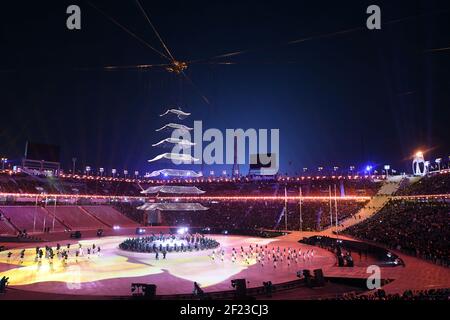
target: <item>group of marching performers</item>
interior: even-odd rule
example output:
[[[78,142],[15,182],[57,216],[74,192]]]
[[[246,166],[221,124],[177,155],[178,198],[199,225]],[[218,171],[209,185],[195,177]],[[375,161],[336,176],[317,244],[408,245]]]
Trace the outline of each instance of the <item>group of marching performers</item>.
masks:
[[[94,245],[86,247],[88,248],[83,248],[83,246],[80,242],[75,250],[71,249],[71,245],[70,243],[63,247],[58,243],[55,248],[47,245],[42,248],[38,246],[34,249],[22,249],[15,258],[12,252],[7,252],[7,263],[11,263],[11,259],[18,259],[19,264],[23,264],[27,252],[32,251],[35,253],[34,262],[41,266],[43,260],[47,261],[52,267],[55,256],[63,265],[67,265],[68,260],[71,255],[77,263],[79,258],[84,257],[89,259],[93,256],[99,256],[101,251],[101,247]]]
[[[284,263],[289,267],[294,264],[309,262],[313,260],[315,253],[314,249],[308,249],[306,250],[291,248],[290,247],[281,249],[277,247],[255,244],[257,245],[249,245],[248,249],[241,246],[240,249],[232,248],[231,255],[231,261],[234,263],[240,262],[249,265],[253,259],[262,267],[268,264],[272,264],[273,268],[275,269],[280,265]],[[210,256],[212,261],[218,260],[225,261],[225,251],[222,247],[217,250],[213,250]]]

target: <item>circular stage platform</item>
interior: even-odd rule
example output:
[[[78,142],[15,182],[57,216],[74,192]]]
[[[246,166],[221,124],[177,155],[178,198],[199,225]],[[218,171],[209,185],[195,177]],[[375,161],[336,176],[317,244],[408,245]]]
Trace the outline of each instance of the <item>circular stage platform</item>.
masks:
[[[215,249],[215,259],[211,258],[213,250],[196,251],[192,252],[168,253],[166,259],[156,260],[154,253],[139,253],[124,251],[117,246],[128,237],[124,236],[115,236],[89,239],[71,243],[67,265],[55,256],[53,266],[44,257],[41,264],[35,261],[36,245],[56,247],[56,242],[30,245],[26,247],[11,249],[12,255],[8,260],[7,251],[0,252],[0,277],[6,276],[10,278],[10,287],[26,291],[70,295],[97,296],[131,296],[131,283],[157,284],[157,295],[191,294],[196,281],[207,292],[211,292],[232,290],[231,279],[246,278],[248,288],[262,286],[264,281],[270,281],[274,284],[297,280],[297,271],[305,269],[331,268],[335,263],[335,258],[332,253],[326,250],[309,246],[283,238],[259,238],[243,236],[207,235],[220,243],[220,247]],[[314,250],[307,259],[299,258],[297,263],[292,259],[289,266],[287,260],[278,261],[275,269],[272,260],[266,259],[263,267],[257,260],[256,256],[246,259],[239,257],[233,263],[232,254],[233,247],[239,254],[242,246],[246,252],[250,252],[250,246],[267,246],[270,252],[279,247],[281,251],[295,250],[305,252]],[[94,244],[102,250],[98,253],[87,255],[87,248]],[[77,258],[75,252],[81,243],[85,255]],[[20,252],[26,248],[24,260],[20,262]],[[58,241],[65,250],[68,241]],[[217,252],[224,250],[223,260]]]

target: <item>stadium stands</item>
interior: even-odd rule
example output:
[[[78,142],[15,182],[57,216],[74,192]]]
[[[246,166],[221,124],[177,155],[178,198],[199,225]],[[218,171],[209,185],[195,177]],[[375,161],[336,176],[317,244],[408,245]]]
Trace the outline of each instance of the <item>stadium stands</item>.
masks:
[[[319,196],[328,195],[328,189],[330,185],[336,185],[340,195],[350,195],[371,196],[377,193],[382,183],[366,177],[351,178],[347,177],[298,177],[286,179],[274,179],[267,181],[250,180],[243,178],[235,180],[227,179],[221,179],[213,180],[205,179],[181,181],[177,181],[177,185],[190,185],[194,184],[211,196],[232,196],[239,195],[280,196],[284,195],[284,187],[286,187],[289,194],[297,195],[301,186],[304,196]],[[2,173],[0,177],[0,192],[11,193],[81,194],[92,195],[125,196],[142,196],[141,191],[151,186],[172,183],[171,181],[147,181],[112,179],[108,179],[97,177],[83,177],[85,178],[32,176],[22,173],[6,174]]]
[[[449,193],[450,189],[450,173],[435,173],[429,175],[422,178],[418,181],[414,183],[410,184],[405,184],[399,192],[397,192],[397,195],[422,195],[441,194],[445,194]]]
[[[450,206],[447,202],[429,201],[392,201],[376,214],[370,218],[345,230],[346,233],[355,237],[383,244],[391,248],[447,266],[450,264],[450,250],[448,246],[450,239],[450,222],[449,218]]]
[[[16,230],[11,226],[3,215],[3,214],[0,213],[0,235],[13,234],[14,234]]]
[[[110,206],[57,206],[56,208],[52,206],[45,207],[39,206],[18,206],[0,206],[0,234],[13,235],[20,233],[44,233],[44,228],[48,228],[47,232],[73,230],[77,229],[92,230],[99,228],[111,228],[115,226],[124,227],[137,227],[139,224],[123,215],[122,213]]]
[[[43,232],[44,228],[48,228],[53,229],[53,221],[55,229],[56,230],[61,231],[65,229],[63,225],[57,220],[54,221],[52,216],[44,209],[38,206],[1,206],[0,209],[6,219],[9,219],[13,225],[23,232],[24,231],[28,233],[35,232]]]
[[[226,179],[201,179],[197,181],[199,188],[205,191],[207,196],[274,196],[283,197],[285,187],[289,196],[298,196],[300,186],[303,196],[329,196],[329,186],[336,187],[339,196],[350,195],[374,196],[369,202],[353,201],[338,201],[338,220],[341,228],[346,228],[371,216],[382,208],[394,192],[401,194],[432,194],[446,192],[450,187],[450,174],[435,174],[412,183],[407,179],[377,181],[367,177],[304,177],[275,179],[261,181],[242,178],[236,180]],[[237,229],[285,229],[284,201],[248,201],[202,201],[203,205],[211,209],[207,212],[197,213],[167,212],[163,216],[163,223],[167,225],[186,225],[198,227]],[[155,184],[145,181],[91,177],[64,176],[58,177],[30,176],[24,173],[4,174],[0,175],[0,191],[19,193],[44,193],[119,196],[141,196],[141,190]],[[143,212],[135,208],[139,205],[106,201],[105,204],[112,205],[117,209],[107,206],[93,206],[90,201],[78,200],[76,203],[83,206],[57,206],[55,230],[111,227],[115,225],[126,226],[135,226],[143,222]],[[302,229],[306,231],[319,231],[329,228],[333,231],[336,223],[334,203],[332,203],[332,219],[330,215],[330,205],[327,201],[304,201],[302,207]],[[13,216],[11,222],[19,229],[32,230],[34,224],[33,205],[25,209],[22,217]],[[288,204],[287,217],[289,230],[300,230],[299,205],[293,201]],[[49,208],[46,213],[44,209],[38,209],[35,230],[44,229],[44,216],[48,227],[48,221],[52,220],[53,208]],[[2,231],[10,230],[12,226],[3,224]],[[189,181],[181,181],[179,185],[191,185]]]
[[[84,209],[91,214],[96,217],[107,225],[110,226],[124,226],[133,227],[138,225],[137,223],[126,217],[121,213],[112,207],[106,206],[83,206],[83,210]]]
[[[399,188],[403,180],[401,176],[394,176],[396,177],[391,177],[383,182],[376,195],[371,198],[362,209],[358,212],[357,216],[353,215],[346,219],[340,219],[340,223],[338,231],[339,232],[370,217],[376,213],[380,210],[387,204],[391,197]],[[335,228],[331,228],[327,231],[331,232],[335,232],[337,230]]]
[[[85,213],[87,212],[80,207],[76,206],[58,206],[56,210],[56,215],[62,223],[71,227],[71,229],[88,229],[101,228],[105,227],[105,225],[93,217]]]
[[[204,227],[228,229],[258,229],[260,228],[285,230],[284,209],[284,202],[276,201],[267,201],[249,200],[247,201],[229,201],[202,203],[210,209],[205,212],[188,213],[180,212],[167,212],[163,217],[164,224],[175,226],[183,225],[197,227]],[[330,225],[330,207],[328,201],[316,202],[307,201],[303,203],[302,209],[303,225],[303,230],[321,230]],[[338,201],[338,219],[344,219],[355,214],[364,206],[365,202],[349,201]],[[300,226],[299,215],[299,208],[297,203],[291,202],[288,205],[288,230],[299,230]],[[335,213],[334,202],[332,206],[333,223],[335,223]]]

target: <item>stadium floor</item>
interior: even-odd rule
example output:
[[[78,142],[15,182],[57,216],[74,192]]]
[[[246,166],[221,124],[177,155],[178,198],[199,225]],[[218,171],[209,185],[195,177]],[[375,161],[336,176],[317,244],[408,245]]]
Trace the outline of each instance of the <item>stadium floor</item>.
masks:
[[[260,287],[264,281],[271,280],[273,284],[297,280],[296,271],[303,269],[312,269],[334,266],[335,257],[328,251],[296,242],[273,238],[269,239],[239,236],[212,235],[225,251],[224,261],[217,257],[214,261],[210,258],[211,250],[182,253],[167,253],[167,259],[155,260],[155,254],[127,252],[119,249],[118,246],[127,236],[120,236],[88,239],[79,241],[85,249],[93,244],[101,247],[100,255],[83,256],[76,259],[72,253],[66,268],[56,257],[52,269],[46,260],[39,268],[34,260],[36,244],[28,249],[22,265],[18,258],[21,248],[12,249],[13,257],[8,264],[6,252],[0,252],[0,276],[10,276],[10,287],[28,291],[65,294],[104,296],[130,295],[130,286],[132,282],[157,284],[157,295],[167,295],[192,293],[194,280],[198,282],[206,292],[233,290],[230,280],[237,278],[246,278],[248,287]],[[247,247],[256,244],[283,249],[288,247],[303,250],[314,249],[315,255],[311,260],[301,261],[297,264],[278,263],[276,269],[268,262],[263,268],[255,259],[251,259],[248,265],[245,261],[231,262],[231,248]],[[77,244],[72,242],[72,252]],[[56,246],[55,242],[47,245]]]
[[[43,298],[64,299],[71,296],[82,298],[92,297],[101,299],[106,297],[131,296],[130,283],[152,283],[157,285],[157,295],[191,294],[193,290],[193,282],[198,281],[206,292],[212,292],[233,290],[230,279],[246,278],[248,287],[260,287],[264,281],[270,280],[274,284],[297,280],[296,271],[304,269],[323,269],[325,277],[367,279],[366,267],[374,261],[355,261],[355,268],[339,268],[335,266],[335,257],[331,252],[317,247],[308,246],[297,242],[301,238],[313,234],[293,232],[285,236],[276,238],[261,238],[238,236],[212,235],[226,252],[223,262],[219,259],[212,260],[209,256],[213,250],[187,253],[169,253],[166,259],[155,260],[155,255],[150,253],[138,253],[126,252],[118,249],[118,244],[126,238],[126,234],[105,236],[101,238],[93,237],[78,241],[60,240],[61,246],[71,242],[73,251],[78,242],[86,248],[94,243],[102,249],[100,255],[78,258],[78,263],[72,253],[65,268],[56,257],[52,270],[45,260],[39,269],[34,260],[35,247],[46,245],[56,246],[57,241],[35,244],[15,244],[6,251],[0,253],[0,277],[5,275],[10,277],[10,298]],[[450,287],[450,269],[438,266],[425,261],[398,253],[407,266],[401,267],[382,267],[382,278],[394,280],[383,287],[388,293],[400,293],[408,289],[425,289]],[[293,263],[288,267],[286,262],[278,264],[275,270],[271,262],[262,267],[254,259],[248,264],[243,261],[235,263],[231,262],[231,249],[250,246],[258,244],[283,249],[288,247],[303,250],[314,249],[314,258],[309,261]],[[280,295],[280,297],[303,299],[313,298],[321,294],[318,289],[315,293],[306,287]],[[354,291],[354,288],[332,285],[322,289],[324,295]],[[21,248],[28,248],[23,264],[19,264],[18,257]],[[12,251],[14,258],[7,262],[7,251]]]

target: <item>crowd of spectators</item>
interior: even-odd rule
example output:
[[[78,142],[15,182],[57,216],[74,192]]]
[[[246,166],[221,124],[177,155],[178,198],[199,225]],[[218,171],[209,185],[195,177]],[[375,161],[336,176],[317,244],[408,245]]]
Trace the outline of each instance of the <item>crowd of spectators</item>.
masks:
[[[22,173],[0,174],[0,192],[9,193],[21,193],[72,194],[123,196],[142,196],[141,191],[151,186],[167,183],[172,184],[189,186],[194,185],[205,191],[208,196],[236,196],[243,195],[266,196],[283,196],[285,187],[289,195],[298,195],[301,186],[303,196],[327,196],[329,192],[329,186],[336,187],[339,195],[348,195],[371,196],[375,194],[381,186],[381,182],[377,182],[369,178],[362,177],[355,179],[348,179],[348,177],[325,177],[306,179],[298,179],[280,180],[274,179],[266,181],[252,180],[242,178],[235,181],[230,179],[213,181],[202,179],[194,182],[182,181],[167,181],[159,183],[154,182],[118,179],[108,179],[86,178],[35,176]]]
[[[343,177],[339,178],[325,177],[311,179],[267,180],[260,181],[258,180],[249,180],[243,179],[238,181],[204,182],[195,183],[196,186],[205,191],[208,196],[239,196],[243,195],[258,196],[284,196],[286,189],[289,196],[298,196],[300,187],[301,187],[303,196],[328,196],[331,185],[333,194],[336,185],[338,195],[342,196],[346,195],[359,196],[372,196],[376,194],[382,183],[379,181],[375,181],[369,178],[347,179]],[[193,185],[184,183],[176,183],[180,185]]]
[[[302,207],[302,219],[300,223],[299,205],[296,201],[289,202],[285,213],[283,201],[243,200],[245,201],[199,201],[210,209],[205,212],[200,212],[193,214],[189,212],[178,212],[163,214],[163,225],[186,225],[198,227],[203,227],[237,229],[285,229],[285,216],[287,215],[288,230],[318,231],[336,224],[336,211],[334,202],[330,207],[329,201],[304,201]],[[301,187],[303,196],[321,196],[328,197],[331,185],[333,194],[335,186],[338,195],[373,195],[379,190],[381,182],[363,177],[352,179],[345,177],[316,177],[309,179],[303,179],[297,178],[277,180],[250,180],[243,178],[233,181],[229,180],[209,182],[207,178],[195,185],[205,191],[207,196],[275,196],[284,197],[285,187],[289,196],[297,196]],[[52,177],[32,176],[22,173],[10,174],[0,174],[0,192],[29,193],[88,194],[102,195],[141,196],[141,190],[153,185],[147,181],[139,183],[133,180],[89,179],[82,179],[74,177]],[[415,184],[402,184],[400,194],[422,194],[447,193],[450,188],[450,174],[437,174],[423,178]],[[367,202],[355,201],[338,201],[337,216],[338,223],[349,217],[358,218],[357,213]],[[122,203],[118,202],[113,204],[118,210],[133,220],[139,223],[146,221],[144,212],[136,209],[139,204],[135,203]],[[404,244],[403,250],[411,250],[408,244]],[[178,185],[193,185],[187,182],[179,182]],[[363,223],[359,228],[364,228],[367,223]],[[397,241],[398,236],[391,241]]]
[[[411,185],[412,184],[409,178],[405,177],[400,181],[400,182],[398,187],[395,193],[393,194],[398,195],[403,195],[407,192],[406,191]]]
[[[304,177],[263,180],[254,180],[246,178],[228,179],[215,179],[180,180],[176,181],[166,180],[157,181],[126,179],[109,179],[93,177],[73,177],[69,176],[59,177],[37,176],[20,173],[8,174],[0,173],[0,192],[11,193],[85,194],[92,195],[129,196],[142,196],[141,191],[151,186],[169,184],[190,186],[195,185],[211,196],[237,196],[241,195],[270,196],[283,196],[285,187],[289,195],[298,195],[301,186],[303,196],[328,196],[330,186],[336,186],[339,195],[365,196],[372,196],[376,194],[382,185],[382,181],[366,177],[350,178],[346,176],[338,177]],[[412,195],[445,194],[450,191],[450,172],[430,174],[411,184],[405,177],[402,181],[396,195]]]
[[[193,212],[169,212],[163,215],[163,224],[172,226],[185,225],[195,227],[205,227],[225,229],[254,229],[285,230],[285,205],[283,201],[273,201],[248,200],[244,201],[215,201],[202,204],[210,209],[208,211],[192,213]],[[321,230],[335,224],[336,211],[334,201],[331,205],[332,222],[330,215],[330,205],[328,201],[305,201],[302,205],[302,229],[305,231],[314,231]],[[338,201],[337,208],[338,221],[343,220],[351,216],[355,216],[360,209],[364,206],[365,202],[355,201]],[[300,217],[299,206],[297,202],[289,202],[287,208],[287,222],[288,230],[300,230]]]
[[[165,211],[161,216],[161,225],[175,226],[206,227],[227,230],[252,230],[256,229],[279,230],[285,230],[285,206],[284,201],[239,200],[232,201],[216,201],[200,202],[209,210],[200,212],[182,211],[175,212]],[[331,202],[331,215],[329,201],[304,201],[302,205],[302,231],[319,231],[336,224],[336,212],[335,203]],[[346,201],[337,201],[337,209],[338,223],[350,217],[358,218],[357,213],[368,201]],[[144,211],[137,209],[140,204],[136,202],[116,203],[114,207],[129,218],[139,223],[145,223]],[[288,230],[300,230],[300,215],[298,202],[288,202],[287,213]]]
[[[46,193],[60,193],[58,189],[54,185],[45,179],[24,174],[16,174],[13,176],[2,174],[0,177],[0,192],[11,193],[33,193],[33,194],[45,192]]]
[[[450,266],[450,249],[449,245],[450,237],[450,203],[443,201],[417,201],[398,200],[390,202],[376,214],[360,223],[350,227],[345,230],[346,233],[360,239],[363,239],[383,244],[392,249],[395,249],[411,255],[433,261],[435,263],[447,266]]]
[[[144,216],[145,212],[136,208],[141,205],[142,205],[142,202],[116,202],[112,204],[114,208],[123,214],[130,219],[140,224],[145,224],[146,220]]]
[[[25,193],[38,194],[42,193],[49,194],[76,194],[99,195],[117,196],[121,195],[128,196],[140,196],[141,189],[138,184],[125,181],[114,181],[95,179],[77,179],[39,176],[33,176],[22,173],[11,175],[0,175],[0,192],[9,193]]]
[[[315,178],[303,180],[299,179],[269,180],[250,180],[242,178],[235,182],[230,180],[211,182],[206,179],[199,183],[198,187],[206,192],[206,196],[275,196],[284,197],[285,187],[289,196],[298,196],[301,186],[303,196],[329,196],[330,185],[333,193],[336,186],[337,195],[374,195],[380,187],[380,182],[376,182],[371,179],[362,177],[357,179],[323,177]],[[165,214],[163,223],[169,225],[188,225],[201,227],[206,226],[214,228],[239,229],[285,229],[283,208],[285,204],[281,201],[252,201],[226,201],[201,203],[210,209],[207,213],[200,212],[193,215],[189,212],[179,212]],[[74,177],[59,177],[33,176],[22,173],[16,173],[11,175],[0,174],[0,192],[17,193],[27,193],[84,194],[116,196],[142,196],[141,191],[154,184],[147,182],[138,183],[131,180],[89,179],[81,179]],[[302,230],[320,230],[331,225],[328,201],[314,203],[310,202],[303,202],[303,215]],[[111,202],[113,206],[126,216],[139,223],[147,221],[144,212],[136,209],[139,204],[135,202],[131,203]],[[342,220],[355,214],[365,204],[361,202],[350,202],[339,201],[338,208],[338,221]],[[300,224],[298,204],[290,201],[287,212],[288,230],[300,230]],[[187,182],[180,182],[179,185],[193,185]],[[333,208],[333,224],[335,224],[335,209]],[[76,204],[84,204],[83,200],[79,200]],[[159,196],[167,196],[165,193]]]
[[[448,194],[450,191],[450,173],[433,173],[421,178],[420,180],[414,183],[409,183],[406,181],[402,184],[396,194],[397,195],[421,195],[444,194]]]

